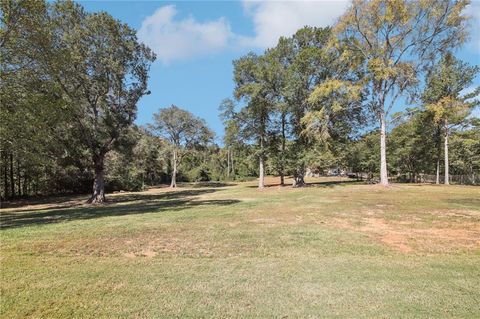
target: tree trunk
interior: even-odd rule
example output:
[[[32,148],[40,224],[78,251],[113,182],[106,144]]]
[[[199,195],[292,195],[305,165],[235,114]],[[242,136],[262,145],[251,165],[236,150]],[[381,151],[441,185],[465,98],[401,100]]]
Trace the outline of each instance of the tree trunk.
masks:
[[[263,156],[260,156],[259,161],[259,179],[258,188],[263,189],[265,185],[264,184],[264,161]]]
[[[385,115],[383,111],[381,112],[380,121],[380,153],[381,157],[380,170],[380,184],[384,186],[388,186],[389,182],[388,181],[387,162],[386,153],[386,124]]]
[[[176,188],[177,184],[176,186],[177,167],[177,151],[175,148],[173,151],[173,168],[171,178],[171,183],[170,187],[172,188]]]
[[[444,144],[444,155],[445,157],[444,162],[445,170],[444,183],[445,185],[449,185],[449,161],[448,146],[448,142],[449,134],[447,126],[445,129]]]
[[[10,155],[10,184],[11,190],[10,195],[11,193],[11,198],[14,198],[15,196],[15,191],[14,174],[13,158],[13,154],[11,152]]]
[[[436,184],[440,184],[440,167],[441,149],[441,132],[439,127],[437,127],[437,131],[436,134],[437,136],[436,141],[437,155],[436,153],[437,158],[436,167]]]
[[[234,180],[235,178],[235,173],[234,162],[233,151],[232,149],[230,155],[231,166],[231,170]]]
[[[260,137],[260,153],[261,153],[259,157],[259,177],[258,188],[262,189],[265,185],[264,184],[264,156],[263,151],[264,153],[264,148],[263,133]]]
[[[231,176],[230,175],[230,168],[231,170],[230,163],[230,147],[228,147],[227,150],[227,177]]]
[[[296,188],[299,187],[304,187],[306,184],[304,180],[305,173],[305,169],[306,168],[302,167],[298,169],[297,169],[294,174],[294,178],[293,182],[292,187]]]
[[[286,134],[285,129],[286,131],[286,117],[285,112],[283,112],[281,118],[281,124],[282,138],[281,153],[280,174],[280,185],[283,186],[285,185],[284,177],[285,163],[285,159],[286,139]]]
[[[20,164],[18,158],[17,161],[17,176],[18,192],[18,196],[21,197],[22,195],[21,172]]]
[[[27,174],[28,173],[24,172],[23,190],[23,194],[26,195],[30,194],[29,193],[29,180],[27,176]]]
[[[4,199],[6,199],[9,197],[9,193],[8,176],[8,157],[6,153],[4,153],[4,191]]]
[[[104,179],[104,160],[105,154],[101,154],[94,157],[95,177],[93,187],[93,193],[87,203],[102,203],[105,201],[105,197],[104,186],[105,186]]]

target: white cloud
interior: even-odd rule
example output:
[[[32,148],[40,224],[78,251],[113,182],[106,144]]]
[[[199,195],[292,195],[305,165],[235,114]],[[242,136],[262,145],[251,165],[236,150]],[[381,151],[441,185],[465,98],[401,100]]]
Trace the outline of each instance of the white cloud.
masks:
[[[256,48],[262,49],[275,46],[280,36],[291,36],[299,29],[307,25],[321,27],[332,26],[349,5],[350,0],[312,0],[286,1],[268,0],[260,1],[242,0],[246,16],[253,21],[254,36],[246,36],[233,33],[228,20],[222,17],[215,20],[200,22],[191,16],[183,19],[178,18],[176,7],[172,5],[166,5],[159,8],[150,16],[144,19],[138,33],[139,39],[153,49],[159,60],[163,63],[216,53],[229,48],[251,49]],[[480,52],[480,4],[480,0],[473,0],[466,10],[466,14],[472,16],[471,26],[472,31],[471,38],[467,47],[476,53]]]
[[[190,57],[208,54],[212,53],[227,47],[229,39],[233,36],[228,22],[225,18],[220,18],[216,20],[204,22],[198,22],[192,16],[185,19],[176,19],[177,11],[174,5],[167,5],[159,8],[154,13],[143,20],[141,27],[138,32],[139,39],[152,49],[157,54],[157,58],[164,63],[168,63],[174,60],[186,59]]]
[[[466,15],[471,18],[470,25],[470,37],[469,42],[466,47],[470,49],[475,53],[480,54],[480,0],[474,0],[467,6],[465,11]]]
[[[255,31],[255,36],[251,37],[242,37],[243,45],[264,48],[275,46],[280,36],[291,36],[299,29],[307,25],[310,26],[325,27],[333,24],[336,20],[345,10],[349,4],[349,0],[295,1],[269,1],[257,2],[244,0],[243,5],[248,15],[252,17]]]
[[[243,0],[243,4],[247,17],[252,18],[254,29],[254,36],[245,36],[234,34],[231,30],[229,22],[223,16],[215,20],[203,22],[196,21],[192,16],[181,20],[177,16],[177,11],[175,5],[166,5],[159,8],[150,16],[144,19],[138,32],[139,39],[152,49],[156,53],[159,60],[166,65],[174,60],[179,60],[216,53],[227,48],[240,48],[244,49],[265,48],[275,46],[280,36],[291,36],[299,29],[307,25],[312,26],[324,27],[333,24],[336,20],[345,10],[349,2],[348,0],[286,1],[263,1],[263,2]]]

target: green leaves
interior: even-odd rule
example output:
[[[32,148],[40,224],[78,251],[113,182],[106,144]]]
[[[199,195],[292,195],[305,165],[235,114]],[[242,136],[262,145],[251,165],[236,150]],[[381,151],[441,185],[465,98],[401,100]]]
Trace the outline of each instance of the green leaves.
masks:
[[[97,159],[99,163],[103,163],[103,158],[113,147],[116,141],[126,133],[135,119],[138,100],[147,93],[148,70],[155,57],[152,52],[137,40],[134,30],[105,13],[89,13],[72,1],[59,1],[51,3],[24,0],[26,1],[2,1],[2,31],[0,35],[2,59],[2,92],[9,95],[9,110],[5,120],[12,123],[13,140],[19,144],[33,144],[38,156],[47,158],[45,162],[60,161],[69,154]],[[18,134],[31,131],[35,133]]]
[[[192,147],[205,145],[213,139],[213,132],[210,131],[206,125],[205,121],[195,116],[191,113],[176,106],[174,105],[167,108],[163,108],[153,115],[155,122],[153,128],[163,137],[168,140],[177,148],[192,148]]]
[[[433,116],[434,121],[441,126],[452,125],[457,125],[464,121],[471,111],[479,102],[475,100],[471,101],[478,89],[474,90],[472,94],[468,94],[462,97],[461,92],[471,84],[474,78],[479,71],[478,66],[471,66],[457,59],[450,53],[444,55],[439,64],[434,67],[430,75],[427,79],[427,84],[422,97],[426,108]]]

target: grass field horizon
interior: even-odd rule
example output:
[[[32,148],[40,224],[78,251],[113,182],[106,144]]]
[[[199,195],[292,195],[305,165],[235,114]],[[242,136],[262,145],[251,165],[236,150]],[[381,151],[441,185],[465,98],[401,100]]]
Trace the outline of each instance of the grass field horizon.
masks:
[[[480,312],[480,188],[475,186],[399,184],[386,188],[337,177],[308,179],[309,186],[301,189],[276,186],[278,178],[268,177],[265,190],[255,189],[256,182],[180,184],[178,189],[160,187],[141,192],[107,194],[107,204],[87,206],[85,196],[66,196],[14,203],[0,211],[1,232],[1,318],[312,318],[324,317],[387,318],[395,317],[414,318],[432,317],[479,318]]]

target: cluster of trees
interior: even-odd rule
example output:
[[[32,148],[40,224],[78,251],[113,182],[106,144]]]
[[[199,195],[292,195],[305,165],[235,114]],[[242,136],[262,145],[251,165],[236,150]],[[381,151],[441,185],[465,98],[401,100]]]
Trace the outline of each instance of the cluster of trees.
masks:
[[[0,89],[2,98],[1,119],[1,137],[2,165],[4,178],[3,196],[8,197],[29,193],[39,187],[41,178],[54,189],[62,187],[75,188],[89,170],[93,169],[94,175],[93,193],[89,202],[101,202],[105,199],[104,188],[105,158],[110,151],[122,143],[122,139],[131,128],[135,118],[137,101],[147,93],[147,82],[149,66],[155,59],[154,53],[137,41],[136,31],[105,13],[88,13],[79,5],[70,1],[62,1],[51,3],[30,0],[16,1],[2,1],[1,65],[2,77]],[[61,185],[68,179],[73,179],[73,186]]]
[[[382,184],[388,184],[388,173],[414,181],[422,174],[436,174],[438,183],[443,168],[447,184],[449,174],[478,174],[480,169],[480,122],[469,114],[477,105],[478,88],[469,94],[463,94],[478,73],[478,68],[457,60],[451,53],[465,41],[467,17],[461,12],[469,1],[437,0],[410,1],[356,0],[332,28],[304,27],[288,38],[280,38],[277,45],[261,54],[250,53],[234,61],[235,98],[222,101],[219,112],[226,128],[222,147],[214,143],[214,135],[203,120],[175,106],[160,109],[151,125],[140,127],[134,124],[138,100],[146,93],[149,68],[156,58],[150,49],[138,41],[134,30],[106,13],[89,13],[72,1],[5,0],[0,3],[1,97],[0,120],[0,192],[2,199],[33,195],[92,191],[90,202],[97,203],[105,200],[105,190],[138,190],[150,185],[168,183],[175,188],[177,181],[234,180],[259,177],[259,187],[264,187],[264,174],[278,174],[282,185],[287,175],[294,175],[294,186],[303,186],[306,169],[319,171],[336,166],[353,171],[378,175]],[[399,102],[414,106],[401,113],[390,114]]]
[[[156,58],[150,49],[137,40],[136,31],[104,12],[87,13],[82,6],[72,1],[7,0],[0,3],[1,97],[0,120],[0,194],[2,199],[45,194],[93,192],[89,202],[95,203],[104,202],[106,190],[139,190],[148,185],[171,182],[173,188],[178,178],[184,181],[217,180],[224,179],[223,156],[224,150],[213,143],[213,135],[203,120],[175,106],[160,110],[151,126],[141,127],[134,124],[138,100],[147,93],[148,70]],[[237,172],[245,177],[255,175],[247,156],[246,160],[235,163]],[[249,146],[245,146],[244,153],[248,153]]]
[[[388,173],[417,175],[430,172],[434,166],[438,176],[440,168],[440,139],[444,141],[444,157],[445,183],[449,183],[449,137],[455,127],[463,126],[463,136],[477,135],[478,125],[468,117],[479,102],[471,99],[479,93],[478,89],[467,95],[462,95],[462,91],[470,86],[478,71],[478,66],[473,67],[455,59],[452,52],[466,40],[466,16],[461,13],[468,1],[408,1],[356,0],[332,28],[305,27],[290,38],[281,38],[276,47],[267,50],[261,55],[250,53],[234,61],[235,99],[243,107],[234,107],[235,101],[225,100],[221,106],[226,118],[225,147],[234,149],[239,142],[235,136],[255,143],[258,162],[259,188],[264,187],[265,162],[270,162],[270,173],[279,174],[282,185],[286,174],[294,175],[294,186],[302,186],[306,167],[320,169],[337,165],[357,171],[379,172],[379,180],[382,185],[389,185]],[[401,114],[390,114],[399,102],[418,106]],[[391,133],[391,152],[387,155],[387,141],[388,125],[400,124]],[[472,173],[479,168],[475,159],[461,171]],[[473,143],[465,153],[478,153],[478,144]],[[396,165],[387,166],[388,157]],[[378,146],[371,142],[378,137]]]

